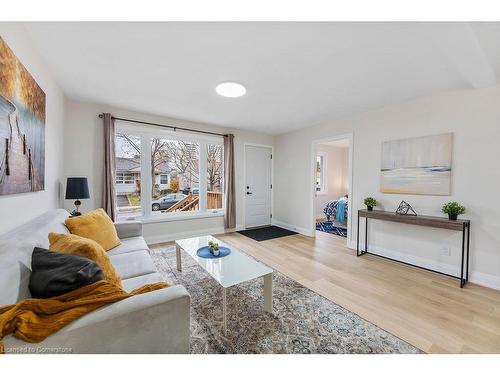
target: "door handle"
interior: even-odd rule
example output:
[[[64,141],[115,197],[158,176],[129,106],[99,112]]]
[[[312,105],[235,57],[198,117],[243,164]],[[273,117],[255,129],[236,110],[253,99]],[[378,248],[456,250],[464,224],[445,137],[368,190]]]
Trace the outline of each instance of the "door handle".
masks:
[[[252,195],[252,192],[246,192],[247,195]]]

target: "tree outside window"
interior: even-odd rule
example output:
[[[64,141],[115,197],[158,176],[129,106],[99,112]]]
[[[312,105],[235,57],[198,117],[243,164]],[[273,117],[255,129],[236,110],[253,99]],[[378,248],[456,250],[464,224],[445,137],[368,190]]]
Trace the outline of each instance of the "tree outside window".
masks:
[[[222,145],[207,144],[207,209],[221,209],[222,207],[223,165],[223,149]]]

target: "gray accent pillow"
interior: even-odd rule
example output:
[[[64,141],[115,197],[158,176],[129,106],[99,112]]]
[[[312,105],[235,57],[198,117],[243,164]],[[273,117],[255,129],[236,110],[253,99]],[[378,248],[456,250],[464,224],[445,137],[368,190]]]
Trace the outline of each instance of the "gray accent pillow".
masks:
[[[52,251],[44,249],[35,246],[32,256],[31,262],[32,268],[29,285],[30,292],[33,298],[48,298],[64,294],[79,288],[96,282],[104,279],[102,271],[96,262],[86,258]]]

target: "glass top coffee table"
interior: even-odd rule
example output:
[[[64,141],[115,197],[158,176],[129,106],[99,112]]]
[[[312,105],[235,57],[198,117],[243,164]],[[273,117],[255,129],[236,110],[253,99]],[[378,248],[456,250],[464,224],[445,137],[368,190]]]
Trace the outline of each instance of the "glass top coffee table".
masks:
[[[202,236],[185,239],[175,241],[177,266],[178,271],[182,272],[181,255],[181,248],[189,255],[214,279],[222,286],[223,308],[223,323],[224,335],[227,330],[227,318],[226,289],[232,286],[260,277],[264,277],[264,307],[265,311],[272,313],[273,308],[272,293],[272,277],[273,269],[262,264],[235,248],[211,236]],[[220,246],[228,247],[231,251],[229,255],[219,258],[202,258],[197,255],[197,251],[200,247],[207,246],[210,239],[218,242]]]

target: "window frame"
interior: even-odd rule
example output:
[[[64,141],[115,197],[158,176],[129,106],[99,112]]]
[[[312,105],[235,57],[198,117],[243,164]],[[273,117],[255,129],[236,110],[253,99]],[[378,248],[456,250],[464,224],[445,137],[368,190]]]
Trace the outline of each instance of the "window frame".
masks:
[[[161,185],[168,185],[170,181],[169,174],[166,174],[162,173],[160,174],[159,175],[160,178],[159,183]],[[163,183],[162,180],[163,177],[165,177],[167,181],[166,183]]]
[[[136,180],[133,173],[126,171],[122,172],[115,172],[115,184],[120,185],[125,185],[134,184]],[[132,177],[128,179],[126,177]]]
[[[317,158],[319,157],[321,161],[320,164],[320,183],[319,190],[317,190],[318,185],[316,183],[315,187],[316,191],[315,190],[316,195],[327,195],[328,193],[328,184],[326,183],[327,179],[327,171],[328,155],[326,152],[318,151],[316,154],[315,166],[317,162]],[[317,178],[315,175],[315,182]]]
[[[116,184],[120,185],[125,184],[125,179],[124,172],[115,172],[115,184]]]
[[[184,132],[178,132],[167,129],[161,129],[144,126],[132,125],[116,119],[115,126],[115,133],[123,133],[139,137],[141,142],[141,216],[119,218],[122,220],[139,220],[143,222],[155,222],[183,220],[219,216],[223,216],[225,211],[225,203],[223,186],[221,187],[222,193],[222,208],[218,209],[207,209],[207,145],[212,144],[222,146],[222,168],[224,168],[224,161],[223,138],[216,136]],[[153,138],[165,138],[170,140],[174,140],[198,143],[200,148],[199,159],[199,211],[176,212],[165,214],[153,214],[152,205],[151,188],[154,183],[153,179],[150,175],[151,151],[151,142]]]

